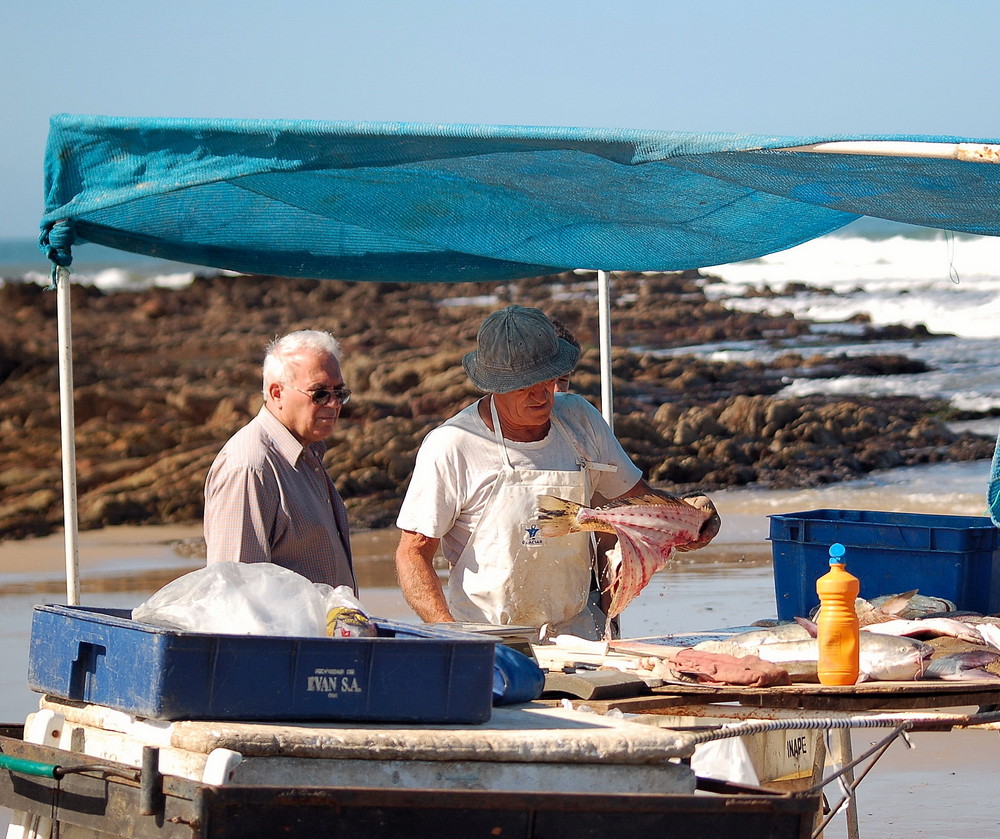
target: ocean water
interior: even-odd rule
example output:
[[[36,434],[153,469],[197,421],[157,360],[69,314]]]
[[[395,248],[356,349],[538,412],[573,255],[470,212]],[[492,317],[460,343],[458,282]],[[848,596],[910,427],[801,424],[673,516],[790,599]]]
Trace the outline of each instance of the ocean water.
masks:
[[[213,270],[126,252],[87,243],[74,250],[74,260],[71,272],[71,282],[95,286],[106,291],[152,287],[175,287],[189,284],[197,273]],[[49,283],[50,265],[33,239],[0,239],[0,282],[27,281],[45,285]]]
[[[834,234],[753,261],[706,268],[704,272],[720,278],[707,286],[706,293],[734,309],[774,313],[789,312],[818,324],[805,339],[778,347],[721,345],[693,348],[698,354],[717,359],[755,358],[765,362],[779,352],[797,351],[811,355],[835,334],[840,340],[836,352],[848,355],[896,353],[926,362],[930,369],[928,373],[872,377],[844,377],[824,381],[791,379],[780,395],[793,396],[820,393],[858,393],[872,395],[909,395],[947,399],[958,410],[991,414],[1000,409],[1000,262],[1000,238],[960,235],[862,219]],[[853,319],[863,317],[875,325],[923,325],[937,337],[931,340],[913,340],[878,343],[852,343],[850,338],[861,330]],[[760,295],[766,289],[774,296]]]

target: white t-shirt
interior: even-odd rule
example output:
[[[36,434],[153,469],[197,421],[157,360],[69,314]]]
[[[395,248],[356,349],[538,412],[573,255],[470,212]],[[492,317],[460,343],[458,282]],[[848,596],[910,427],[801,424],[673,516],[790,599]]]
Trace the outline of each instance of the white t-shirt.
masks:
[[[495,436],[479,415],[478,403],[474,403],[429,433],[419,449],[413,474],[396,522],[400,529],[419,533],[429,538],[440,538],[443,555],[452,565],[457,562],[479,520],[502,464]],[[579,450],[553,426],[543,440],[535,442],[505,441],[512,468],[574,470],[579,468],[580,450],[590,462],[615,465],[617,470],[591,470],[595,482],[594,491],[611,500],[633,487],[642,476],[641,471],[628,457],[599,412],[583,398],[575,394],[556,394],[553,411],[576,441]]]

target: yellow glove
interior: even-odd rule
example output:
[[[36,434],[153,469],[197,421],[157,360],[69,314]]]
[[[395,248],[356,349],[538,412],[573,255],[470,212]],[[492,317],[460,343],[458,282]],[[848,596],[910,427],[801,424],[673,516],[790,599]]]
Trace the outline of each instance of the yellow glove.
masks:
[[[377,637],[377,627],[366,615],[357,609],[346,607],[337,607],[330,610],[327,615],[326,626],[326,635],[330,637]]]

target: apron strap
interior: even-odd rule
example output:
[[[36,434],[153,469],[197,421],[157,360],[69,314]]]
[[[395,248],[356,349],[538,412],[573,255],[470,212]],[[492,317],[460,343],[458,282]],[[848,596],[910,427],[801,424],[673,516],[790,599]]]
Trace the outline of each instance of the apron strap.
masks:
[[[492,394],[489,397],[489,401],[494,434],[502,464],[508,470],[512,470],[508,452],[503,436],[498,414]]]
[[[550,419],[557,431],[563,435],[577,454],[577,462],[585,477],[586,502],[590,503],[594,490],[593,482],[586,473],[587,468],[594,468],[604,471],[617,471],[617,465],[596,463],[589,460],[579,440],[569,430],[565,424],[558,418],[553,410]],[[598,549],[596,532],[591,532],[589,536],[590,546],[590,560],[591,570],[599,588],[600,583],[597,565],[597,555]]]
[[[500,428],[499,418],[491,394],[490,396],[490,406],[496,440],[500,457],[502,462],[502,471],[513,472]],[[494,482],[489,495],[483,506],[482,514],[474,526],[470,530],[466,548],[472,543],[476,532],[487,516],[492,506],[494,499],[498,493],[501,483],[499,474]]]

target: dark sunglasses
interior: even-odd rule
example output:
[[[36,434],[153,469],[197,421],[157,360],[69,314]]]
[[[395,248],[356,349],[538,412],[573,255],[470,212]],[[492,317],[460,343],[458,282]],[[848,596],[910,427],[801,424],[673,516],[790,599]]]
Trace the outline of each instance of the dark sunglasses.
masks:
[[[344,386],[339,386],[332,389],[327,389],[323,388],[310,391],[304,390],[293,385],[288,385],[299,392],[309,396],[314,405],[321,406],[327,406],[332,400],[336,400],[342,406],[348,404],[352,391],[348,388]]]

